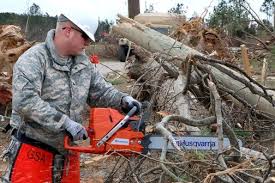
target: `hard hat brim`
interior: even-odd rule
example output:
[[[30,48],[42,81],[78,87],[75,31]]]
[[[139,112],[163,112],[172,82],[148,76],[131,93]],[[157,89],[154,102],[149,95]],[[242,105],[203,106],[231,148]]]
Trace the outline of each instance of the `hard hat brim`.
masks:
[[[79,25],[78,27],[88,36],[91,40],[95,42],[95,38],[94,35],[89,32],[90,31],[84,30],[86,29],[81,27],[83,26]]]
[[[89,26],[87,25],[82,24],[74,18],[71,16],[66,15],[62,14],[61,14],[58,19],[58,21],[62,22],[63,21],[68,21],[66,20],[70,21],[81,30],[93,41],[95,42],[95,39],[94,34],[89,31]]]

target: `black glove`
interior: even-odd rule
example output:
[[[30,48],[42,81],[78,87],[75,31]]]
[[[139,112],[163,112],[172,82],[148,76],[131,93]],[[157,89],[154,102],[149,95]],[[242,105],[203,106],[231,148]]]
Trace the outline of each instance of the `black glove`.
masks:
[[[72,140],[74,141],[81,140],[86,140],[88,137],[87,131],[86,131],[85,127],[78,123],[72,120],[68,117],[67,117],[64,122],[63,126],[68,133],[72,136]]]
[[[128,96],[124,96],[122,99],[122,109],[124,113],[128,113],[135,105],[137,108],[137,112],[136,110],[135,114],[139,114],[141,111],[142,104],[138,101],[133,98],[134,97]]]

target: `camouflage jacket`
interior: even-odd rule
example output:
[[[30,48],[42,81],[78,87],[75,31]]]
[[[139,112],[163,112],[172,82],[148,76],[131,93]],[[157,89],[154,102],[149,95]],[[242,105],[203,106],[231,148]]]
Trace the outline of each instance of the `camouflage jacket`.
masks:
[[[37,140],[53,147],[61,152],[65,152],[63,148],[63,141],[65,132],[62,127],[65,117],[68,116],[73,120],[83,124],[83,116],[86,104],[92,107],[96,106],[105,107],[111,107],[119,109],[122,97],[126,95],[115,89],[111,84],[106,82],[102,76],[84,53],[71,59],[70,67],[61,62],[53,44],[54,30],[50,30],[48,34],[45,42],[32,47],[20,56],[14,67],[13,76],[13,85],[12,116],[11,124],[14,128],[18,129],[28,137]]]

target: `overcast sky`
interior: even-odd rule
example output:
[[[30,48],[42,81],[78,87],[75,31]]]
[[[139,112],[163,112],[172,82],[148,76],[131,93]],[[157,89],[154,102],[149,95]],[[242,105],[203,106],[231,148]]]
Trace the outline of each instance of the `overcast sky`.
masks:
[[[75,1],[71,0],[0,0],[1,4],[0,8],[0,12],[6,12],[27,13],[28,7],[35,3],[40,6],[42,12],[47,13],[52,16],[58,15],[62,10],[72,10],[81,12],[81,10],[86,9],[101,19],[101,20],[106,19],[115,20],[117,12],[123,15],[128,15],[127,6],[127,0],[79,0]],[[154,7],[154,10],[158,12],[167,12],[170,8],[174,7],[178,3],[184,3],[184,9],[187,10],[186,16],[189,18],[195,13],[200,16],[204,11],[206,7],[210,11],[212,11],[214,6],[218,4],[218,0],[140,0],[140,7],[142,13],[151,3]],[[257,13],[263,0],[248,0]]]

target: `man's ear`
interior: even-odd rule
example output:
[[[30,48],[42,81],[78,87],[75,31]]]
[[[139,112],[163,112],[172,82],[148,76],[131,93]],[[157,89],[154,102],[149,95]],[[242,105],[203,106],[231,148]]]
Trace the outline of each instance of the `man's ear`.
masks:
[[[70,28],[66,28],[65,27],[64,32],[65,37],[69,37],[71,33],[71,29]]]

